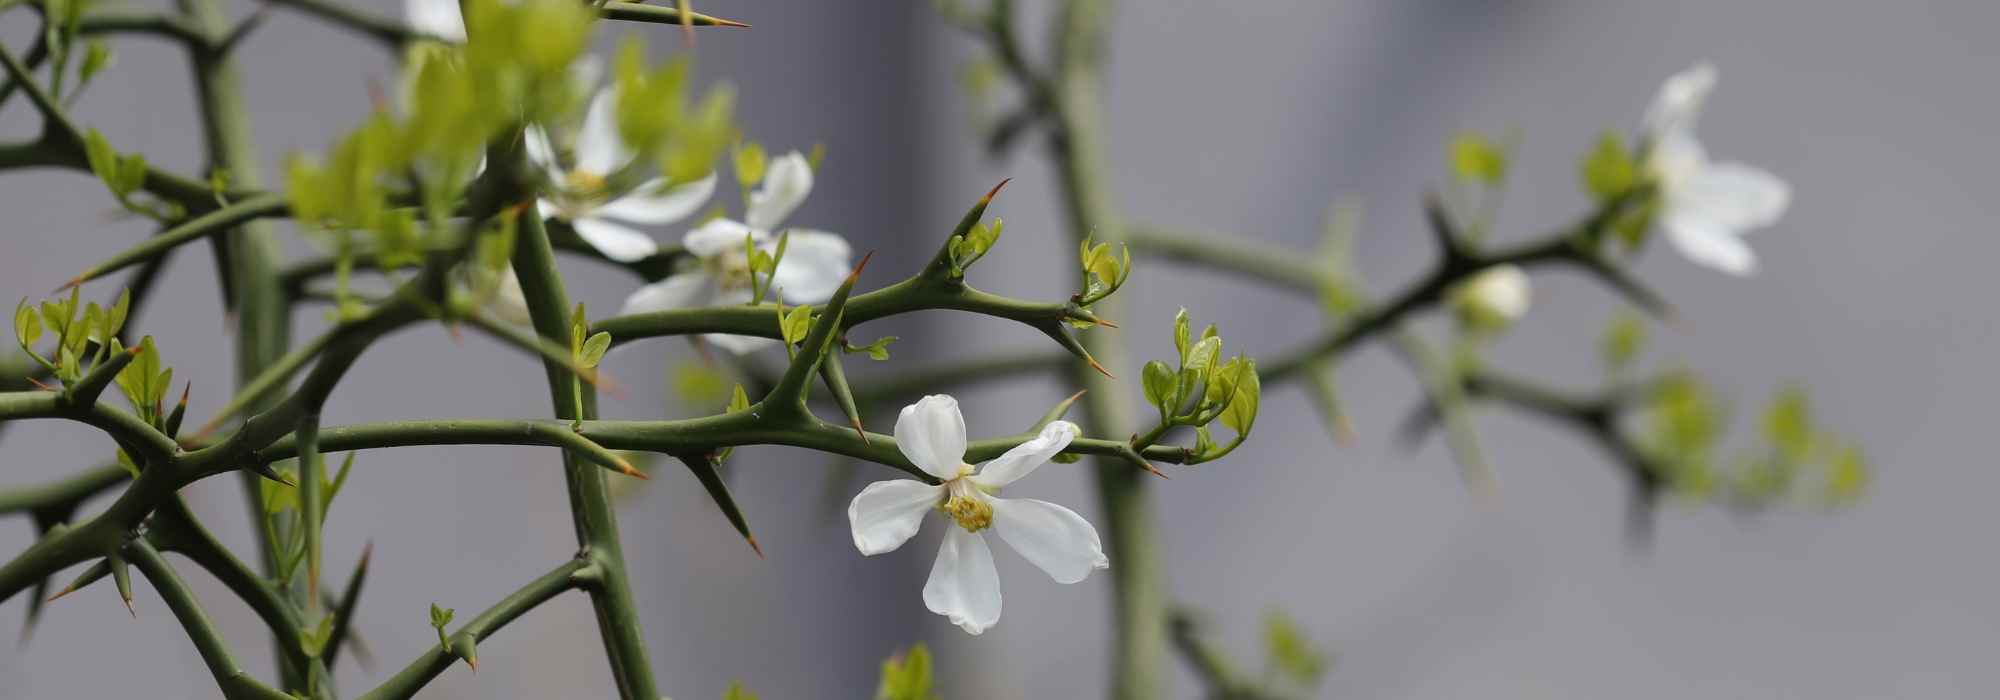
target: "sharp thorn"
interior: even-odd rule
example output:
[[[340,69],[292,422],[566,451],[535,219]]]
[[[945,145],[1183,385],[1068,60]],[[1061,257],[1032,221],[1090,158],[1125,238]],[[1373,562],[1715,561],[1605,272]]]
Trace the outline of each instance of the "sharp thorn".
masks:
[[[1094,358],[1087,355],[1084,358],[1091,367],[1107,378],[1116,379],[1115,375],[1110,372]]]
[[[28,381],[42,391],[51,392],[57,391],[57,389],[49,385],[44,383],[33,377],[25,377]]]
[[[745,534],[746,541],[760,559],[761,560],[766,558],[757,540],[753,535]]]
[[[123,601],[128,610],[128,614],[134,619],[136,619],[136,610],[131,599],[129,598],[124,598]]]
[[[870,250],[855,267],[848,278],[849,284],[857,281],[860,274],[872,257],[875,251]]]
[[[736,28],[751,28],[750,24],[722,18],[711,17],[715,24],[713,26],[729,27]]]
[[[52,296],[69,290],[78,287],[86,281],[85,275],[79,275],[69,280],[51,292]]]
[[[982,204],[989,204],[994,197],[1011,181],[1011,177],[1002,180],[992,188],[986,194],[981,201]]]
[[[1090,319],[1092,323],[1098,326],[1118,329],[1119,327],[1116,323],[1100,318],[1094,317]]]

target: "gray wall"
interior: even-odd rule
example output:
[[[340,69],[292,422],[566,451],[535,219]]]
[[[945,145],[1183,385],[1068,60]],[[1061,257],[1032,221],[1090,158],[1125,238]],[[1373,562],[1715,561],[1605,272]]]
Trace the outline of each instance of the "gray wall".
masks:
[[[1341,655],[1327,697],[1955,697],[1993,694],[2000,684],[1980,670],[2000,614],[1991,601],[2000,573],[1985,556],[1997,475],[1981,461],[1995,337],[1982,269],[2000,250],[1978,205],[1997,154],[1987,127],[2000,119],[1984,37],[2000,16],[1991,3],[1662,2],[1244,2],[1126,1],[1106,98],[1117,199],[1135,218],[1225,231],[1304,250],[1331,198],[1353,194],[1369,208],[1358,256],[1379,291],[1418,272],[1428,256],[1414,202],[1443,175],[1443,143],[1459,128],[1520,129],[1524,140],[1498,236],[1531,236],[1580,212],[1573,161],[1600,129],[1631,126],[1661,78],[1702,58],[1717,62],[1723,79],[1701,128],[1712,153],[1765,166],[1792,181],[1798,196],[1786,220],[1752,240],[1765,264],[1758,278],[1727,279],[1656,248],[1640,271],[1675,300],[1687,323],[1657,332],[1656,361],[1700,368],[1748,413],[1786,380],[1811,385],[1821,420],[1864,441],[1880,472],[1866,501],[1838,515],[1799,509],[1749,519],[1705,509],[1667,508],[1650,553],[1624,545],[1624,485],[1590,447],[1531,418],[1491,411],[1480,422],[1503,484],[1498,499],[1471,496],[1439,446],[1404,455],[1390,433],[1416,393],[1400,363],[1373,349],[1345,364],[1342,379],[1362,441],[1335,449],[1297,392],[1274,392],[1246,449],[1158,485],[1175,597],[1212,610],[1229,642],[1249,650],[1264,611],[1286,609]],[[771,558],[755,560],[685,475],[670,468],[620,510],[657,669],[674,698],[712,698],[739,676],[771,698],[864,696],[879,656],[913,639],[939,647],[950,697],[1086,697],[1103,685],[1107,577],[1060,587],[1011,554],[999,555],[1008,608],[998,628],[971,639],[924,611],[917,595],[935,547],[935,528],[898,553],[866,560],[853,553],[816,456],[764,448],[745,451],[737,489]],[[1049,172],[1035,156],[989,162],[971,148],[956,66],[971,48],[909,4],[790,3],[715,7],[757,28],[701,35],[702,72],[736,81],[749,131],[770,145],[830,145],[821,188],[796,218],[885,251],[870,277],[883,281],[912,268],[965,205],[1000,177],[1017,178],[995,210],[1008,221],[1005,244],[975,275],[979,285],[1029,297],[1066,291],[1070,258]],[[342,688],[359,689],[426,645],[428,601],[477,610],[568,553],[570,538],[554,456],[549,450],[468,448],[367,453],[330,523],[328,567],[344,566],[371,540],[377,557],[361,627],[383,665],[341,670]],[[105,588],[54,605],[31,643],[0,652],[0,697],[208,696],[213,686],[163,605],[142,585],[136,622]],[[485,343],[425,328],[374,349],[329,406],[328,422],[440,415],[539,416],[547,407],[533,362]],[[365,113],[367,81],[388,79],[391,63],[351,39],[280,13],[249,46],[248,87],[270,161],[321,142]],[[0,279],[13,295],[40,293],[146,229],[102,217],[111,204],[81,175],[44,172],[4,176]],[[611,694],[583,600],[567,597],[484,644],[480,673],[448,672],[435,697],[602,697]],[[1123,331],[1155,352],[1178,304],[1257,355],[1296,342],[1316,312],[1310,305],[1152,263],[1140,268]],[[197,163],[180,58],[160,44],[135,41],[77,109],[117,143],[184,171]],[[1593,380],[1595,332],[1616,306],[1585,279],[1539,276],[1536,311],[1494,353],[1502,367],[1579,387]],[[230,367],[208,259],[182,254],[143,319],[181,375],[196,381],[196,412],[219,405]],[[36,483],[108,457],[88,431],[54,424],[12,429],[0,448],[0,484]],[[908,363],[973,346],[1041,347],[1007,324],[930,314],[891,332],[931,332],[897,354]],[[619,354],[611,367],[635,392],[606,413],[636,418],[687,412],[652,390],[684,350],[668,342]],[[1068,390],[1051,380],[962,395],[974,432],[1010,430]],[[269,670],[256,620],[210,580],[189,574],[247,664]],[[1081,472],[1051,468],[1019,489],[1099,517]],[[216,479],[189,496],[217,524],[242,517],[233,484]],[[578,264],[571,281],[596,308],[608,310],[630,285]],[[18,104],[0,112],[0,139],[28,134],[34,119]],[[26,525],[0,528],[0,552],[26,546]],[[0,607],[0,630],[19,625],[21,603]],[[0,39],[20,47],[29,27],[3,26]]]

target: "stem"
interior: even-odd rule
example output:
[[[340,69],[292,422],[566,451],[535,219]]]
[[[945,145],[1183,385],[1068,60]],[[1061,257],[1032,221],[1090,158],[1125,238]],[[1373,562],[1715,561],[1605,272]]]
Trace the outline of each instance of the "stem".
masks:
[[[518,617],[563,592],[590,582],[596,573],[593,562],[575,559],[538,578],[500,601],[463,626],[451,636],[454,647],[483,640]],[[441,645],[434,645],[429,651],[380,686],[361,696],[361,700],[384,700],[413,698],[428,683],[461,658]]]
[[[1102,459],[1094,476],[1106,517],[1109,554],[1118,562],[1111,572],[1116,623],[1112,695],[1117,700],[1146,700],[1163,696],[1167,636],[1165,584],[1158,543],[1153,536],[1153,503],[1144,475],[1120,462]],[[1101,51],[1110,8],[1107,0],[1070,0],[1056,22],[1058,60],[1051,99],[1056,125],[1049,152],[1056,164],[1073,239],[1090,238],[1115,245],[1124,241],[1124,228],[1108,199],[1100,133],[1098,95],[1101,89],[1097,53]],[[1085,419],[1096,433],[1113,436],[1133,433],[1138,422],[1120,386],[1108,377],[1077,366],[1071,370],[1075,381],[1091,391],[1083,397]],[[1085,333],[1084,346],[1115,374],[1123,374],[1129,364],[1121,337],[1110,332]],[[1097,302],[1096,312],[1116,319],[1121,302],[1114,297]]]
[[[648,661],[643,634],[626,576],[616,521],[601,470],[579,458],[572,450],[563,451],[563,461],[578,544],[600,567],[600,584],[589,591],[611,668],[621,696],[629,700],[653,700],[659,697]],[[522,217],[513,262],[536,332],[553,343],[568,338],[568,302],[555,262],[554,253],[539,215]],[[582,391],[582,402],[571,401],[578,391],[576,375],[562,363],[545,357],[544,364],[557,419],[574,420],[595,416],[595,391]]]
[[[287,700],[289,696],[261,684],[248,675],[236,664],[222,637],[185,584],[153,547],[142,540],[133,540],[124,547],[124,553],[140,570],[159,593],[191,639],[220,687],[224,697],[233,700],[245,698]]]
[[[248,221],[219,239],[212,239],[220,259],[229,263],[222,272],[235,296],[232,305],[236,314],[237,382],[249,383],[284,355],[289,339],[289,307],[278,276],[280,260],[279,244],[270,226],[258,221]],[[195,49],[190,52],[210,168],[225,170],[236,187],[255,188],[263,186],[261,172],[249,115],[242,96],[235,64],[229,53]],[[177,0],[180,10],[196,28],[209,36],[225,36],[231,28],[222,0]],[[245,500],[259,538],[264,529],[255,526],[264,515],[257,476],[246,473],[240,478]],[[271,542],[261,542],[266,574],[275,574],[278,565]],[[282,686],[293,689],[305,688],[307,679],[285,672]],[[274,640],[274,651],[281,671],[287,667],[279,646],[296,640]],[[253,401],[249,409],[257,412],[270,407],[275,401]],[[293,606],[303,607],[302,591],[291,591]]]

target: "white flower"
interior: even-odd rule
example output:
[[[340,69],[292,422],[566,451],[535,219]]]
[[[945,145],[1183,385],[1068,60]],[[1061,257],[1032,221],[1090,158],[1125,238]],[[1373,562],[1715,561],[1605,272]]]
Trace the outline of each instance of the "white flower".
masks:
[[[1471,313],[1491,318],[1503,323],[1517,320],[1528,312],[1531,302],[1531,287],[1528,275],[1516,265],[1505,264],[1488,267],[1462,283],[1456,299]]]
[[[1694,133],[1696,119],[1716,80],[1716,69],[1705,62],[1668,79],[1644,117],[1643,131],[1649,145],[1645,166],[1661,187],[1660,223],[1674,245],[1692,261],[1736,275],[1748,275],[1755,270],[1755,254],[1740,238],[1749,231],[1772,224],[1785,212],[1790,200],[1790,186],[1768,171],[1736,162],[1711,163]]]
[[[633,154],[617,135],[615,91],[603,88],[593,97],[574,139],[574,162],[564,168],[546,131],[536,125],[525,130],[524,143],[530,161],[545,172],[553,187],[549,195],[537,201],[541,215],[567,221],[580,237],[614,262],[632,262],[649,256],[658,251],[658,244],[649,236],[627,225],[662,225],[687,217],[702,206],[714,191],[716,180],[714,173],[698,181],[670,187],[664,178],[654,177],[624,192],[612,192],[610,179],[632,162]],[[580,62],[579,73],[596,72]]]
[[[420,32],[453,42],[464,42],[467,37],[466,29],[460,12],[459,2],[455,0],[407,0],[405,4],[406,19],[410,27]]]
[[[766,252],[775,252],[777,238],[770,232],[804,200],[813,186],[813,174],[806,157],[795,151],[772,160],[760,187],[748,195],[746,223],[719,217],[687,233],[682,242],[687,252],[700,260],[700,267],[643,287],[627,299],[622,314],[706,306],[745,304],[752,300],[751,275],[745,243],[747,237]],[[791,304],[815,304],[828,300],[850,272],[852,249],[838,234],[790,227],[785,252],[770,280],[773,295]],[[762,337],[709,334],[704,339],[738,355],[778,342]]]
[[[1110,567],[1096,530],[1073,510],[1039,500],[997,498],[997,491],[1032,472],[1069,444],[1079,430],[1064,420],[1052,422],[1037,436],[977,468],[964,462],[966,429],[955,398],[931,394],[902,410],[894,431],[900,451],[918,467],[945,482],[937,486],[914,480],[880,481],[868,486],[853,500],[848,510],[855,545],[864,556],[892,552],[914,536],[927,512],[938,510],[959,527],[949,527],[922,593],[927,607],[973,635],[980,634],[999,620],[1002,602],[996,568],[982,530],[989,529],[1059,583],[1070,584],[1083,580],[1092,570]]]

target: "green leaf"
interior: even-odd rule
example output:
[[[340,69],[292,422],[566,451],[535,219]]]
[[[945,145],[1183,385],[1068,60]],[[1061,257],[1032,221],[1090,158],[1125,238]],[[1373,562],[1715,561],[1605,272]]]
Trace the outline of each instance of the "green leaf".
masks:
[[[1199,426],[1195,428],[1196,438],[1193,449],[1194,453],[1198,455],[1208,455],[1217,451],[1217,445],[1208,426]]]
[[[804,339],[810,330],[811,324],[811,310],[809,306],[802,305],[794,308],[783,316],[781,326],[785,342],[789,344],[796,344]]]
[[[1239,436],[1247,435],[1253,426],[1259,410],[1261,394],[1261,381],[1257,373],[1254,360],[1243,358],[1243,365],[1240,376],[1235,380],[1235,395],[1221,415],[1220,420],[1226,426],[1237,432]]]
[[[733,158],[736,175],[740,185],[746,188],[752,187],[763,180],[768,164],[768,156],[763,146],[753,141],[743,144],[736,149]]]
[[[1190,324],[1187,310],[1181,307],[1174,320],[1174,340],[1177,356],[1182,358],[1186,358],[1191,340],[1190,333]]]
[[[1616,372],[1627,368],[1643,349],[1646,332],[1643,318],[1636,314],[1626,312],[1615,317],[1606,329],[1601,342],[1601,356],[1607,369]]]
[[[1600,201],[1614,199],[1638,184],[1639,175],[1637,166],[1618,132],[1606,130],[1599,138],[1592,150],[1585,156],[1580,165],[1581,177],[1585,190]]]
[[[1272,667],[1300,686],[1310,688],[1318,685],[1328,666],[1328,660],[1324,652],[1318,650],[1293,621],[1282,613],[1272,612],[1265,619],[1265,645]]]
[[[86,160],[92,172],[121,200],[129,194],[129,190],[120,190],[118,174],[119,159],[117,154],[108,141],[100,132],[93,128],[87,131],[84,138]]]
[[[432,603],[429,610],[430,625],[436,630],[440,646],[448,651],[451,645],[446,635],[445,629],[451,622],[455,615],[455,609],[447,608],[442,608],[435,603]]]
[[[582,346],[582,355],[580,364],[586,368],[596,367],[611,344],[612,337],[608,332],[600,331],[584,342]]]
[[[321,508],[320,512],[323,521],[331,504],[342,488],[348,477],[356,456],[355,452],[350,451],[346,454],[340,467],[330,481],[322,474],[324,487],[320,491]]]
[[[17,339],[23,348],[30,348],[41,338],[43,331],[43,325],[37,309],[29,305],[25,297],[17,306],[14,321],[14,326]]]
[[[864,352],[874,361],[886,361],[891,357],[887,347],[900,338],[896,336],[882,336],[868,345],[858,347],[850,345],[846,346],[845,351],[849,353]]]
[[[581,361],[589,325],[584,304],[579,301],[573,311],[571,318],[571,331],[570,346],[574,359]]]
[[[874,700],[935,700],[932,659],[925,644],[918,643],[905,652],[900,652],[884,660]]]
[[[1792,386],[1779,391],[1764,416],[1764,435],[1780,456],[1793,463],[1803,462],[1809,457],[1815,439],[1806,392],[1802,387]]]
[[[1860,497],[1865,490],[1870,478],[1870,471],[1865,456],[1858,447],[1849,447],[1836,453],[1828,467],[1825,497],[1830,505],[1843,505],[1851,503]]]
[[[103,330],[103,337],[107,342],[121,332],[129,314],[131,297],[129,288],[121,291],[120,295],[108,312]]]
[[[299,634],[301,650],[309,657],[316,658],[321,656],[325,649],[326,644],[332,635],[334,616],[329,614],[322,617],[320,622],[311,630],[301,630]]]
[[[118,159],[116,181],[112,188],[121,198],[139,190],[143,186],[147,171],[147,164],[143,155],[134,153],[130,155],[122,156]]]
[[[1178,391],[1178,381],[1175,371],[1162,361],[1154,360],[1146,363],[1142,370],[1142,383],[1145,396],[1149,403],[1159,408],[1162,422],[1170,421],[1174,416],[1181,401]]]
[[[80,69],[79,89],[104,69],[110,66],[113,60],[113,53],[107,44],[98,40],[91,40],[86,45],[86,54]]]
[[[741,681],[733,681],[731,685],[723,697],[723,700],[759,700],[757,695],[743,688]]]
[[[1458,178],[1468,181],[1496,185],[1504,180],[1507,168],[1507,155],[1503,150],[1482,135],[1472,132],[1464,132],[1455,137],[1450,146],[1452,168]]]
[[[1185,371],[1192,371],[1205,378],[1221,347],[1221,339],[1216,336],[1207,336],[1190,347],[1183,357],[1181,367]]]

